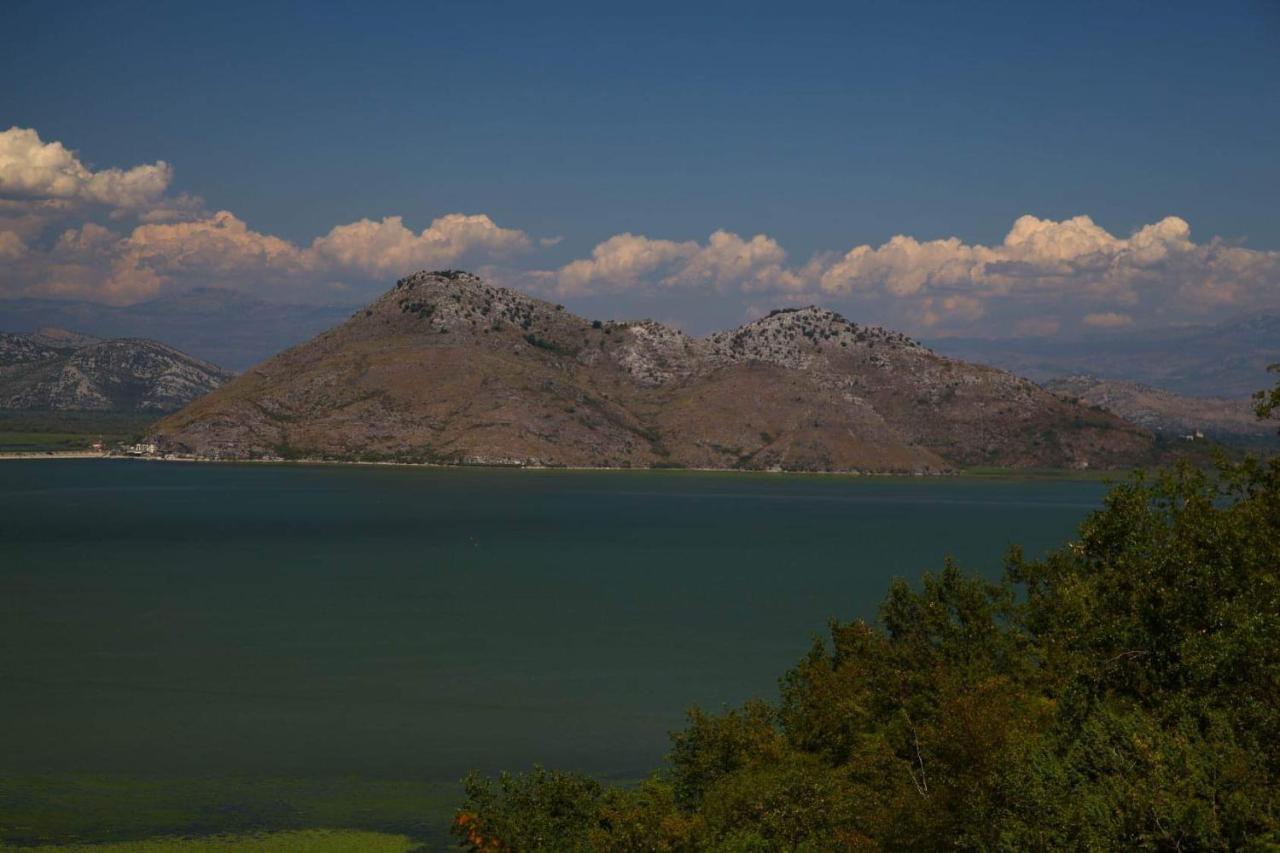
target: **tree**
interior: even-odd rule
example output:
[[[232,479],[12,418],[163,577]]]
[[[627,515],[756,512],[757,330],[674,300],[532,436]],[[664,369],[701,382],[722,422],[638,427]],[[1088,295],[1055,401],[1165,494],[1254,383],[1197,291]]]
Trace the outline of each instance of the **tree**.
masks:
[[[1258,391],[1254,394],[1255,406],[1255,412],[1260,419],[1265,419],[1271,417],[1273,413],[1280,409],[1280,380],[1271,390]],[[1280,373],[1280,363],[1268,365],[1268,372]]]

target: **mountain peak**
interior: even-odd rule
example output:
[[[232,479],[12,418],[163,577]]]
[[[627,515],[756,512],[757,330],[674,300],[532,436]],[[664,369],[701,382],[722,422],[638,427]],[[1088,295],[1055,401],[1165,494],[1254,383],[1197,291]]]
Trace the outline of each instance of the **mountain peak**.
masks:
[[[1149,451],[1152,438],[1113,416],[1075,405],[1009,373],[941,358],[900,333],[856,325],[832,311],[814,306],[776,312],[733,330],[695,338],[655,321],[593,322],[551,303],[508,288],[491,286],[470,273],[448,270],[409,275],[347,322],[261,365],[156,426],[156,441],[170,451],[223,458],[267,456],[541,465],[732,468],[843,471],[938,471],[965,464],[1057,466],[1126,463]]]
[[[757,360],[796,369],[804,369],[813,365],[819,356],[876,347],[926,352],[925,348],[904,334],[874,326],[863,327],[851,322],[835,311],[812,305],[800,308],[775,309],[768,314],[735,329],[711,334],[705,339],[712,352],[719,357],[734,360]]]
[[[395,286],[395,290],[411,290],[417,287],[453,283],[462,286],[470,286],[488,289],[493,288],[477,276],[464,270],[445,269],[432,271],[419,271],[397,281]]]

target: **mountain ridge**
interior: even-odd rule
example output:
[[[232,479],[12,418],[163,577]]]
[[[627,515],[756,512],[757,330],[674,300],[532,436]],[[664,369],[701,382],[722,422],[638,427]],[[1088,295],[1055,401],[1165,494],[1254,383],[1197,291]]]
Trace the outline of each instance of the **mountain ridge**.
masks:
[[[176,410],[231,379],[231,373],[159,341],[146,338],[102,339],[58,328],[46,328],[30,334],[0,333],[0,409],[74,411],[153,411],[158,413]]]
[[[228,385],[160,422],[153,437],[165,451],[215,458],[291,457],[606,467],[676,467],[932,473],[978,464],[1057,468],[1123,464],[1151,453],[1154,437],[1111,415],[1059,399],[1030,381],[993,368],[945,359],[902,333],[855,323],[820,307],[779,310],[735,329],[695,338],[653,321],[591,321],[519,291],[490,285],[466,272],[448,270],[410,275],[343,323],[249,370]]]
[[[957,358],[993,365],[1041,382],[1087,374],[1109,381],[1136,383],[1187,396],[1217,398],[1242,398],[1273,384],[1266,365],[1280,361],[1280,313],[1258,313],[1217,323],[1106,334],[1100,333],[1078,338],[939,338],[929,342],[934,349]]]
[[[1253,400],[1248,397],[1192,397],[1139,383],[1104,379],[1089,375],[1076,375],[1044,382],[1044,387],[1054,393],[1093,406],[1100,407],[1153,432],[1178,438],[1193,437],[1198,433],[1213,440],[1235,444],[1276,445],[1275,424],[1256,417]]]
[[[269,301],[241,291],[206,286],[121,307],[86,301],[24,297],[0,301],[0,316],[4,317],[6,331],[31,334],[42,327],[72,328],[102,338],[143,337],[164,341],[181,351],[228,369],[240,371],[304,340],[348,316],[355,305],[308,305]]]

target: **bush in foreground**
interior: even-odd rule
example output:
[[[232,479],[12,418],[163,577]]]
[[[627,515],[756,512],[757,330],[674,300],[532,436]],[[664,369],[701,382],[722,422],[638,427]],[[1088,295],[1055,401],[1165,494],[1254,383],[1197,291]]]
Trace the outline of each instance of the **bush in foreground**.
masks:
[[[1245,461],[1209,474],[1184,466],[1118,485],[1080,528],[1079,539],[1035,561],[1013,549],[998,585],[967,575],[950,562],[916,589],[896,581],[881,608],[879,624],[836,624],[781,681],[781,700],[714,714],[693,709],[662,770],[637,788],[609,788],[579,775],[541,770],[491,780],[472,775],[454,833],[471,850],[719,850],[724,851],[902,849],[1280,849],[1280,461]]]

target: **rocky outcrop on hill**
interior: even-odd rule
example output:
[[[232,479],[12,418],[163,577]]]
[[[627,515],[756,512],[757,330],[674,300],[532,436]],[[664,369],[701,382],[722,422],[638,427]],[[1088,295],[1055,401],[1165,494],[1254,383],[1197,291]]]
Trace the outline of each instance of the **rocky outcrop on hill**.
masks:
[[[1151,451],[1153,436],[1110,414],[1074,404],[1007,372],[940,357],[902,334],[850,322],[817,307],[778,311],[732,331],[696,339],[655,322],[587,321],[555,305],[509,289],[494,287],[465,272],[445,271],[412,275],[346,322],[263,363],[156,426],[154,439],[166,451],[218,458],[289,457],[611,467],[678,467],[888,472],[941,472],[960,466],[1107,466],[1137,461]]]
[[[0,333],[0,409],[47,410],[153,411],[159,413],[173,411],[227,382],[233,374],[155,341],[133,338],[106,340],[60,329],[44,329],[29,335]]]

